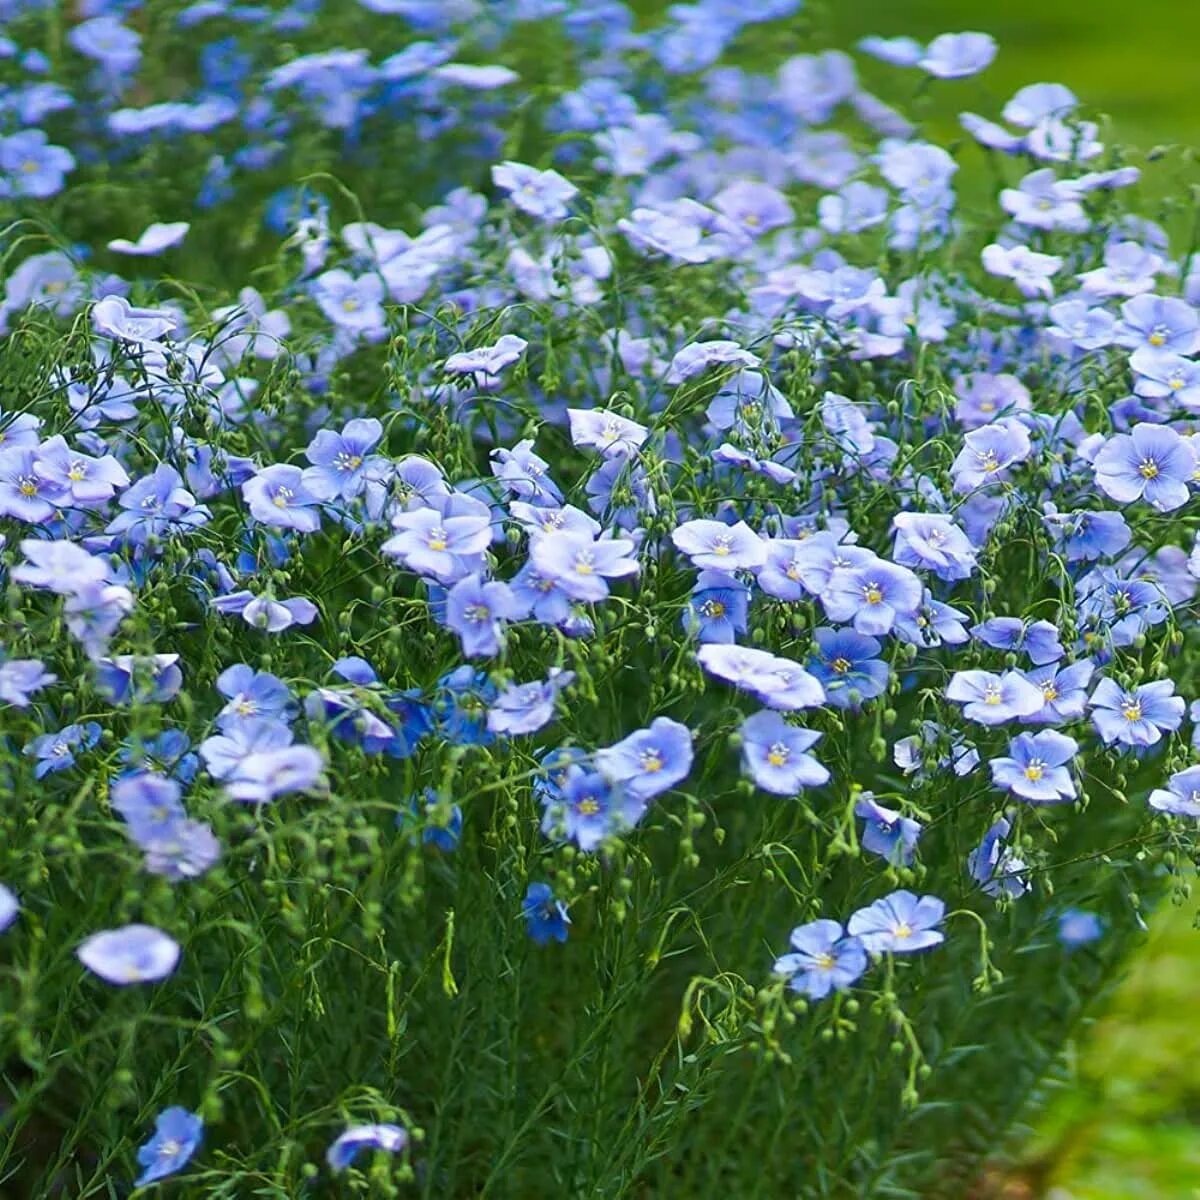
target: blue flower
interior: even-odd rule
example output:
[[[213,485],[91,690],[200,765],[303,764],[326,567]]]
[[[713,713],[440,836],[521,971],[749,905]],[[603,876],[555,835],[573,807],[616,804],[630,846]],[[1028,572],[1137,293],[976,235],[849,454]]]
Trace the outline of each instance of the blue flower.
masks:
[[[1003,845],[1011,830],[1011,824],[1007,818],[1000,818],[987,831],[978,847],[971,851],[967,859],[968,872],[986,894],[993,896],[1004,896],[1015,899],[1026,893],[1030,886],[1025,876],[1026,864],[1010,849]]]
[[[868,965],[867,950],[857,937],[847,936],[838,921],[819,919],[794,928],[789,938],[793,951],[778,958],[773,967],[774,973],[789,976],[789,988],[813,999],[822,999],[834,991],[846,991],[866,970]]]
[[[764,711],[745,719],[741,727],[743,767],[759,787],[778,795],[795,796],[803,787],[816,787],[827,783],[831,775],[821,763],[807,752],[820,738],[822,734],[789,724],[778,712]]]
[[[1096,512],[1077,511],[1063,513],[1053,512],[1046,515],[1044,519],[1067,562],[1091,561],[1119,554],[1131,542],[1132,534],[1123,516],[1118,512],[1100,511]]]
[[[946,698],[964,705],[963,714],[967,719],[991,726],[1039,712],[1044,706],[1045,698],[1041,689],[1018,672],[1010,671],[1001,676],[978,670],[969,670],[955,673],[945,691]]]
[[[1107,440],[1096,455],[1093,464],[1097,484],[1105,494],[1120,503],[1130,503],[1140,498],[1161,511],[1173,510],[1185,504],[1189,497],[1189,485],[1196,470],[1196,456],[1178,433],[1169,427],[1140,423],[1128,434],[1117,434]]]
[[[172,882],[196,878],[202,875],[220,858],[221,844],[208,825],[199,821],[184,819],[176,822],[163,834],[141,842],[145,855],[144,868],[151,873],[162,876]]]
[[[370,453],[383,437],[383,425],[376,418],[359,418],[348,422],[340,434],[328,429],[319,430],[304,452],[311,466],[303,471],[303,483],[309,493],[321,501],[351,500],[361,495],[368,482],[385,480],[390,472],[390,464],[381,456]]]
[[[326,1155],[326,1160],[331,1169],[336,1172],[346,1169],[353,1162],[360,1152],[366,1149],[379,1150],[394,1154],[403,1151],[408,1143],[408,1133],[401,1127],[390,1123],[350,1126],[330,1146]]]
[[[1086,690],[1094,670],[1094,664],[1085,659],[1060,668],[1055,663],[1026,672],[1025,678],[1042,689],[1044,703],[1042,708],[1019,719],[1022,724],[1063,724],[1084,716],[1087,700]]]
[[[1034,734],[1022,733],[1010,741],[1008,756],[994,759],[990,764],[993,781],[997,786],[1005,788],[1021,798],[1036,804],[1054,804],[1074,799],[1076,795],[1075,783],[1067,766],[1080,749],[1076,740],[1051,729]]]
[[[203,1138],[203,1122],[200,1116],[180,1106],[172,1106],[162,1111],[156,1118],[154,1135],[137,1151],[137,1161],[144,1169],[135,1182],[134,1187],[142,1187],[182,1170],[195,1154]]]
[[[1106,745],[1118,744],[1138,748],[1146,747],[1159,743],[1164,732],[1172,732],[1181,725],[1186,706],[1183,698],[1174,695],[1175,684],[1170,680],[1162,680],[1142,685],[1131,690],[1124,690],[1111,679],[1101,678],[1090,698],[1093,722]]]
[[[130,924],[117,929],[101,931],[89,936],[75,951],[82,964],[108,983],[119,985],[161,981],[174,971],[180,957],[180,948],[177,942],[161,930],[144,924]]]
[[[1074,908],[1069,908],[1060,914],[1058,922],[1058,937],[1060,942],[1069,948],[1073,948],[1091,943],[1104,935],[1105,925],[1102,919],[1094,913]]]
[[[506,161],[492,167],[492,179],[497,187],[507,192],[513,204],[523,211],[544,221],[557,222],[567,217],[569,203],[579,190],[555,170],[541,170],[518,162]]]
[[[74,765],[76,753],[94,746],[100,737],[100,727],[95,721],[82,724],[71,724],[56,732],[39,736],[23,748],[25,754],[38,760],[34,769],[35,777],[39,779],[50,773],[67,769]]]
[[[509,685],[501,691],[489,710],[487,720],[489,732],[514,735],[535,732],[553,720],[555,703],[559,694],[574,681],[576,673],[552,667],[546,681]]]
[[[766,560],[766,548],[762,540],[743,521],[730,525],[720,521],[703,519],[689,521],[677,527],[672,534],[672,540],[677,549],[688,556],[697,568],[731,572],[735,570],[750,570],[762,566]]]
[[[963,447],[951,466],[956,492],[963,493],[1006,479],[1011,468],[1026,460],[1031,452],[1032,446],[1028,433],[1020,422],[1013,418],[1003,418],[966,434]]]
[[[598,603],[609,596],[608,578],[618,578],[638,573],[638,562],[631,555],[635,548],[633,541],[621,538],[602,538],[595,540],[582,535],[563,531],[538,536],[531,544],[530,556],[533,567],[544,578],[552,580],[570,599],[590,603]],[[619,465],[619,460],[611,460]]]
[[[985,32],[944,33],[933,39],[917,65],[934,77],[942,79],[954,79],[967,77],[976,74],[986,68],[995,58],[997,47],[996,40]]]
[[[320,528],[321,518],[317,496],[308,490],[304,481],[304,474],[299,467],[285,464],[275,464],[260,471],[242,484],[241,491],[252,516],[263,525],[305,533],[314,533]]]
[[[1186,301],[1178,297],[1166,297],[1150,294],[1133,296],[1123,304],[1121,310],[1122,319],[1116,330],[1118,343],[1134,350],[1144,348],[1160,352],[1166,351],[1185,356],[1192,354],[1200,343],[1200,314]]]
[[[553,891],[547,883],[530,883],[522,903],[522,911],[530,938],[538,945],[544,945],[552,941],[563,943],[567,940],[570,921],[566,905],[555,898]]]
[[[120,759],[130,767],[126,775],[147,772],[163,774],[173,777],[183,783],[191,783],[199,768],[199,757],[192,752],[190,739],[181,730],[169,729],[143,742],[127,741],[120,750]]]
[[[584,852],[593,852],[607,839],[634,826],[645,813],[646,801],[625,797],[598,771],[571,771],[562,786],[562,800],[548,799],[541,828],[547,835],[573,841]]]
[[[996,649],[1025,652],[1034,664],[1040,666],[1057,661],[1063,657],[1064,649],[1059,641],[1057,628],[1048,621],[1034,621],[1013,617],[995,617],[974,626],[970,631],[976,640]]]
[[[897,564],[912,568],[929,570],[939,578],[950,582],[969,578],[976,566],[976,553],[968,538],[949,517],[941,514],[902,512],[893,517],[892,526],[895,536],[893,559]]]
[[[63,147],[49,143],[47,136],[41,129],[25,129],[0,139],[0,197],[30,197],[43,200],[62,190],[65,176],[76,168],[75,156]]]
[[[461,836],[463,817],[461,807],[456,804],[445,806],[432,788],[425,788],[422,797],[413,797],[406,809],[402,809],[396,818],[396,826],[401,829],[419,827],[422,842],[433,846],[445,853],[451,853],[457,849]]]
[[[258,671],[246,664],[240,663],[227,668],[217,677],[216,688],[228,700],[218,715],[218,722],[223,729],[244,720],[258,718],[276,718],[288,720],[294,715],[296,706],[291,691],[283,680],[268,672]]]
[[[178,666],[179,654],[161,654],[148,656],[123,655],[96,660],[95,667],[97,689],[114,704],[132,704],[165,703],[178,694],[183,682],[182,669]]]
[[[868,951],[874,954],[883,952],[910,953],[934,947],[945,940],[939,928],[946,912],[944,902],[932,895],[919,898],[909,891],[901,889],[855,912],[850,918],[847,928],[851,935],[859,938]]]
[[[44,664],[38,659],[15,659],[0,662],[0,702],[23,708],[31,703],[32,694],[56,682],[58,676],[45,670]]]
[[[878,804],[871,793],[864,791],[855,806],[855,815],[865,822],[862,838],[862,846],[870,852],[878,855],[894,866],[911,866],[922,829],[920,822]]]
[[[458,580],[449,590],[446,600],[446,624],[460,636],[463,653],[467,658],[496,656],[504,645],[505,620],[519,619],[525,611],[506,583],[499,581],[486,582],[481,575],[472,573]]]
[[[937,600],[926,589],[920,606],[914,614],[898,618],[894,630],[896,636],[906,643],[924,648],[934,648],[943,644],[952,645],[962,644],[969,639],[965,626],[967,615],[959,610]]]
[[[497,690],[485,674],[467,664],[440,678],[432,705],[436,731],[452,745],[485,745],[491,743],[495,736],[487,729],[487,714],[497,695]]]
[[[120,495],[118,503],[123,510],[106,528],[107,533],[124,536],[132,546],[144,545],[152,538],[164,538],[175,532],[182,532],[206,523],[210,515],[207,509],[197,504],[194,496],[183,485],[182,478],[173,467],[162,463],[153,474],[137,481]]]
[[[596,767],[609,781],[619,784],[625,796],[643,803],[668,790],[684,779],[691,768],[693,756],[692,734],[687,727],[667,717],[657,717],[647,729],[637,731],[611,747],[597,751],[594,757]]]
[[[1200,765],[1171,774],[1166,789],[1155,789],[1149,794],[1148,802],[1150,806],[1158,811],[1173,815],[1200,819]]]
[[[10,927],[16,919],[20,909],[20,904],[16,896],[8,886],[0,883],[0,933]]]
[[[826,614],[831,621],[851,624],[857,632],[872,636],[880,636],[891,632],[898,620],[916,614],[923,597],[923,588],[919,578],[908,568],[875,558],[868,564],[836,572],[821,597]]]
[[[179,783],[174,780],[148,773],[139,773],[115,781],[110,790],[110,806],[124,818],[132,838],[143,847],[159,839],[170,836],[178,823],[186,817]]]
[[[843,709],[858,708],[865,702],[883,694],[887,687],[890,675],[888,665],[878,657],[882,646],[877,639],[853,631],[822,628],[813,633],[818,652],[808,663],[810,673],[823,684],[828,703]]]
[[[749,589],[734,577],[719,571],[702,570],[682,615],[682,623],[685,631],[695,634],[701,643],[734,643],[739,633],[745,633],[748,627]]]

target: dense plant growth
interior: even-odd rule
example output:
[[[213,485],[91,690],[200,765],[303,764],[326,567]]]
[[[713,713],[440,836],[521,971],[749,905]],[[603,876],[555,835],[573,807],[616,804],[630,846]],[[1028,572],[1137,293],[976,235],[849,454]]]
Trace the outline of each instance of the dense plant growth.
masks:
[[[965,113],[947,148],[924,119],[930,95],[986,70],[997,49],[984,33],[865,40],[852,56],[824,45],[820,17],[794,0],[702,0],[641,21],[618,0],[362,0],[356,5],[0,0],[0,254],[0,564],[4,609],[0,651],[0,1190],[16,1197],[118,1196],[158,1183],[184,1196],[961,1196],[1137,939],[1144,910],[1192,855],[1200,789],[1187,705],[1198,693],[1195,632],[1200,316],[1187,206],[1167,160],[1150,186],[1064,85],[1032,82],[989,117]],[[912,100],[913,119],[863,88],[860,65]],[[961,203],[954,187],[964,168],[997,186]]]

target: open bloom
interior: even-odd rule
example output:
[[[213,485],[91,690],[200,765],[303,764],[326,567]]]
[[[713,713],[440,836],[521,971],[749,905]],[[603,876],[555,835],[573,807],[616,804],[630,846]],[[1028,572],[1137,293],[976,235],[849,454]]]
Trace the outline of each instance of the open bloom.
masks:
[[[995,759],[990,763],[993,781],[997,786],[1006,788],[1021,798],[1036,804],[1052,804],[1074,799],[1076,788],[1068,766],[1078,751],[1078,743],[1072,738],[1048,728],[1037,733],[1021,733],[1010,742],[1008,756]]]
[[[689,556],[693,564],[699,568],[717,569],[728,572],[740,569],[752,569],[764,565],[766,558],[766,545],[743,521],[731,526],[716,520],[692,520],[681,525],[672,533],[672,541],[681,552]]]
[[[530,559],[534,568],[542,577],[552,580],[571,599],[592,604],[601,601],[610,594],[607,580],[638,573],[638,561],[633,556],[634,541],[620,538],[593,538],[563,531],[538,536],[531,545]]]
[[[1175,684],[1170,680],[1157,681],[1126,691],[1110,678],[1102,678],[1090,697],[1093,722],[1106,745],[1117,744],[1138,747],[1150,746],[1160,741],[1164,732],[1174,731],[1181,724],[1186,705],[1183,698],[1174,695]]]
[[[316,496],[307,489],[301,468],[280,464],[265,468],[242,485],[242,492],[252,515],[264,525],[306,533],[316,532],[320,527],[321,520]]]
[[[779,957],[772,968],[776,974],[788,976],[790,989],[814,999],[822,999],[832,992],[846,990],[867,970],[868,961],[866,949],[858,938],[846,935],[841,925],[834,920],[820,919],[794,928],[790,936],[792,952]]]
[[[997,725],[1016,718],[1027,717],[1041,710],[1045,702],[1043,691],[1018,672],[1011,671],[998,675],[979,670],[955,672],[945,691],[946,698],[964,705],[963,713],[966,718],[988,726]]]
[[[197,1115],[180,1106],[172,1106],[162,1111],[156,1118],[154,1135],[138,1149],[137,1160],[143,1170],[135,1182],[135,1187],[142,1187],[176,1173],[185,1167],[201,1144],[203,1133],[203,1120]]]
[[[578,192],[577,188],[555,170],[541,170],[515,161],[507,161],[492,166],[492,179],[496,186],[507,192],[513,204],[524,212],[545,221],[560,221],[568,215],[568,204]]]
[[[1130,503],[1140,498],[1161,511],[1173,510],[1187,503],[1190,483],[1196,470],[1196,457],[1189,444],[1170,427],[1140,423],[1128,434],[1117,434],[1107,440],[1096,456],[1093,464],[1097,485],[1109,496],[1120,503]]]
[[[596,766],[609,780],[619,784],[627,796],[644,802],[668,790],[687,776],[693,760],[692,733],[687,727],[667,717],[657,717],[647,729],[637,731],[611,747],[597,751],[595,755]]]
[[[822,628],[815,631],[816,653],[809,663],[810,670],[824,688],[828,702],[839,708],[859,708],[865,701],[881,696],[887,687],[890,672],[886,663],[880,658],[881,644],[877,639],[853,631]]]
[[[923,587],[918,577],[907,568],[876,558],[867,565],[849,568],[835,573],[821,598],[826,614],[831,621],[849,623],[860,634],[878,636],[889,633],[899,619],[914,616],[922,601]]]
[[[789,723],[776,711],[762,711],[746,719],[741,727],[743,767],[758,786],[777,795],[794,796],[804,787],[818,787],[829,781],[830,773],[815,757],[807,753],[820,738],[822,734]]]
[[[935,896],[929,895],[919,898],[909,891],[901,889],[855,912],[848,922],[848,933],[860,939],[870,953],[910,953],[934,947],[945,940],[939,928],[945,915],[945,903]]]
[[[1165,789],[1156,789],[1150,793],[1148,804],[1158,811],[1173,815],[1200,818],[1200,766],[1195,766],[1172,774]]]

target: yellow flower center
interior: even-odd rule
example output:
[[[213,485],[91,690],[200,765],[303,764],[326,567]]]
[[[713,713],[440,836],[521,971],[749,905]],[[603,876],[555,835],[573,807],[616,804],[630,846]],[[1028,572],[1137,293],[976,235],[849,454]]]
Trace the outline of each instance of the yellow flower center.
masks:
[[[1152,459],[1144,459],[1139,465],[1138,469],[1140,474],[1147,480],[1151,480],[1157,477],[1159,473],[1159,467]]]

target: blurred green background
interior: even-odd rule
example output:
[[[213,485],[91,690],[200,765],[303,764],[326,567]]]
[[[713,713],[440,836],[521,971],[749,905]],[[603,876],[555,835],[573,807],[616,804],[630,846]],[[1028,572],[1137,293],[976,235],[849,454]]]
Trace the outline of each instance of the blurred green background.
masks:
[[[1059,1082],[1047,1087],[1043,1105],[1025,1117],[1035,1130],[1017,1167],[997,1172],[988,1200],[1198,1200],[1200,1189],[1200,932],[1193,927],[1196,905],[1189,900],[1180,906],[1165,904],[1156,917],[1146,947],[1132,963],[1109,1014],[1085,1032]],[[957,111],[966,108],[996,119],[1005,100],[1021,85],[1042,81],[1065,82],[1089,108],[1111,118],[1111,138],[1146,150],[1166,142],[1195,148],[1200,141],[1200,89],[1196,62],[1200,41],[1200,0],[837,0],[831,0],[820,14],[832,24],[835,44],[849,45],[865,34],[909,35],[925,41],[941,32],[980,30],[993,34],[1001,47],[995,63],[978,78],[944,87],[934,104],[948,136]],[[864,72],[870,82],[883,78],[890,68]],[[894,94],[896,76],[882,94]]]

